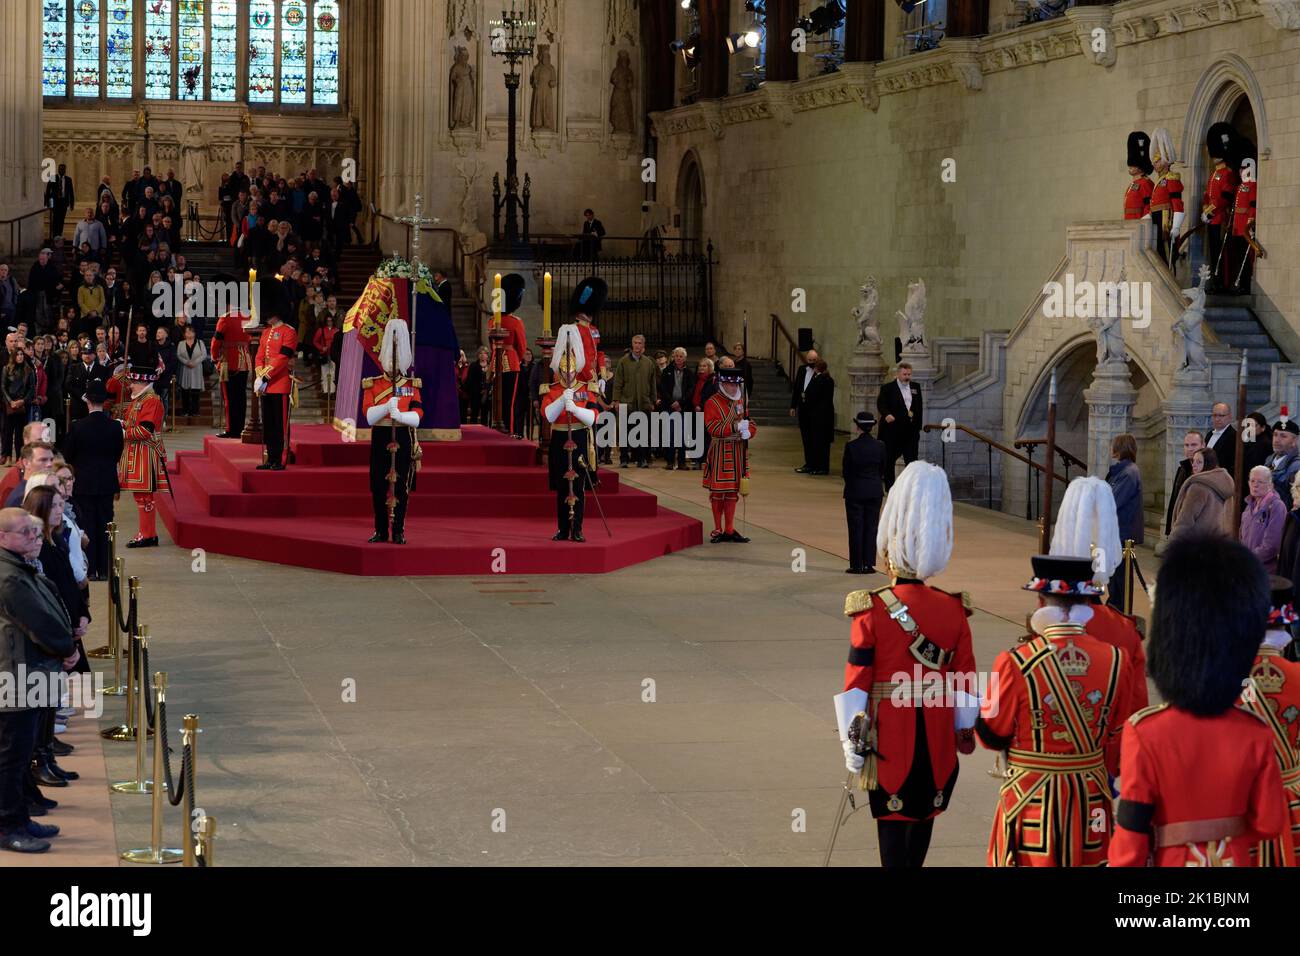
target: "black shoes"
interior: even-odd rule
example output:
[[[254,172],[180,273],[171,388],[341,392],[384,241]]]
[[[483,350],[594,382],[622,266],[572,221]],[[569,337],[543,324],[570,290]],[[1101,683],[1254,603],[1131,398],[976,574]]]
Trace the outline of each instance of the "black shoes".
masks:
[[[407,543],[402,531],[394,531],[392,536],[391,543],[401,545]]]
[[[286,469],[285,465],[281,463],[277,463],[269,465],[268,470],[278,471],[282,471]]]
[[[0,835],[0,849],[23,853],[42,853],[50,850],[50,843],[32,836],[24,829],[19,831],[11,831]]]
[[[580,530],[575,530],[572,534],[570,540],[576,543],[581,543],[585,542],[585,538]]]
[[[733,531],[728,534],[724,535],[725,540],[736,543],[749,543],[750,539],[733,530]]]
[[[268,463],[263,463],[256,466],[256,470],[270,470],[274,467],[272,463],[266,462]]]
[[[575,529],[571,532],[557,531],[551,540],[556,541],[563,541],[568,540],[580,543],[586,541],[580,529]]]
[[[37,764],[42,766],[56,777],[65,781],[71,781],[79,779],[79,773],[66,770],[58,765],[51,748],[45,748],[37,752],[34,759]]]
[[[563,531],[557,531],[557,533],[553,536],[551,540],[556,541],[561,541],[568,540],[569,536],[567,532]]]
[[[159,546],[159,540],[157,536],[145,538],[136,538],[127,542],[126,547],[132,549],[136,548],[155,547]]]
[[[809,474],[813,472],[808,466],[804,465],[796,468],[793,470],[797,473],[804,474]]]
[[[66,756],[72,753],[76,748],[72,745],[66,743],[54,737],[51,747],[52,751],[55,756]]]
[[[34,761],[32,767],[33,780],[40,786],[55,787],[68,787],[68,780],[58,775],[43,761]]]
[[[376,532],[368,539],[368,543],[385,543],[389,540],[387,534],[380,532]]]
[[[870,573],[867,569],[861,568],[853,568],[851,567],[847,569],[845,573],[854,574],[865,574]]]
[[[34,823],[29,821],[26,826],[27,833],[34,838],[39,839],[47,839],[58,835],[60,831],[59,827],[55,825],[49,825]]]

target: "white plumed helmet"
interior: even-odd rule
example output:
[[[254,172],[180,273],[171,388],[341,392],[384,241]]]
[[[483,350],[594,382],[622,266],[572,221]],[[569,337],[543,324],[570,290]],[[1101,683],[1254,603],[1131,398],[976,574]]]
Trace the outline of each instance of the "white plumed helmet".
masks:
[[[950,560],[953,542],[953,519],[951,495],[947,476],[941,467],[922,461],[914,461],[906,467],[889,493],[881,514],[877,538],[877,550],[887,558],[899,575],[926,579],[943,571]]]
[[[397,370],[401,374],[408,372],[413,364],[413,358],[409,328],[404,320],[393,316],[385,324],[380,350],[381,365],[386,374],[393,370],[394,348],[396,352]]]
[[[1057,556],[1093,556],[1094,580],[1103,584],[1110,578],[1122,557],[1122,546],[1120,541],[1116,508],[1113,492],[1106,481],[1096,476],[1078,477],[1070,482],[1061,503],[1052,538],[1050,554]]]

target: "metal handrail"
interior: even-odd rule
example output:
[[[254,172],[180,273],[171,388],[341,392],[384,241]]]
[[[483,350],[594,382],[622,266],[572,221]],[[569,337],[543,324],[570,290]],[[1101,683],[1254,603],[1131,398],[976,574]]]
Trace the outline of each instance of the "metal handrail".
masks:
[[[1041,464],[986,435],[966,426],[955,423],[951,426],[1001,452],[1026,464],[1040,472],[1047,472],[1047,467]],[[923,425],[923,431],[927,432],[947,429],[948,425],[931,423]],[[1053,470],[1052,475],[1055,479],[1063,482],[1067,479]]]
[[[1086,470],[1087,464],[1083,461],[1057,444],[1054,449],[1061,457],[1064,464],[1068,467],[1079,467]],[[1022,439],[1015,440],[1012,447],[1019,448],[1035,448],[1040,445],[1046,445],[1046,439]]]
[[[796,340],[789,332],[779,317],[775,313],[771,313],[772,324],[771,329],[770,354],[771,358],[787,375],[792,381],[796,368],[795,357],[802,358],[803,354],[798,349]],[[785,356],[788,369],[784,365],[778,352],[778,332],[786,341],[788,347]]]
[[[29,212],[25,213],[10,219],[0,219],[0,225],[9,225],[9,246],[10,254],[13,255],[18,252],[18,239],[15,231],[21,222],[31,217],[41,215],[45,212],[47,207],[43,206]]]
[[[987,492],[989,509],[993,510],[993,451],[996,450],[1027,465],[1031,479],[1026,486],[1026,520],[1032,520],[1032,500],[1038,489],[1040,474],[1050,474],[1051,478],[1068,483],[1068,463],[1066,468],[1067,476],[1062,476],[1046,466],[1035,462],[1032,458],[1034,443],[1025,441],[1030,450],[1030,456],[1023,455],[993,438],[966,426],[954,423],[950,425],[932,423],[923,425],[923,431],[946,430],[950,427],[954,428],[985,444],[988,450],[988,483]],[[942,443],[943,463],[946,471],[947,463],[947,443]]]

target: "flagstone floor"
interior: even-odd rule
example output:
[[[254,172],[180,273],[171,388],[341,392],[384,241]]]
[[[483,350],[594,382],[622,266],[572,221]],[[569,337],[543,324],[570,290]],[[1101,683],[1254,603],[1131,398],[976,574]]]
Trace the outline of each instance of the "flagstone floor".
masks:
[[[842,610],[845,592],[885,580],[844,575],[846,548],[840,479],[794,475],[799,435],[794,429],[767,428],[753,444],[753,490],[742,517],[750,545],[708,544],[604,576],[370,579],[316,572],[164,547],[126,553],[128,573],[141,577],[141,621],[151,626],[151,667],[168,672],[172,746],[179,748],[181,714],[199,714],[198,806],[218,820],[219,865],[821,865],[844,775],[830,697],[841,689],[848,629]],[[1036,537],[1025,521],[959,505],[953,564],[935,583],[973,593],[975,652],[982,669],[1020,634],[1031,599],[1021,590]],[[953,803],[935,827],[930,865],[983,866],[996,789],[990,752],[964,757]],[[101,800],[106,848],[57,847],[43,862],[102,863],[117,848],[148,845],[149,800],[115,795]],[[631,469],[623,477],[659,494],[664,505],[710,521],[699,473]],[[864,809],[839,834],[835,865],[877,865],[874,828]],[[132,745],[105,743],[104,757],[110,781],[133,776]],[[170,449],[199,446],[198,428],[167,436]],[[134,533],[134,508],[125,499],[118,508],[125,539]],[[167,808],[168,844],[180,839],[180,810]],[[119,721],[120,699],[107,704],[104,721]],[[591,506],[587,536],[604,533]],[[95,584],[95,613],[102,613],[103,585]]]

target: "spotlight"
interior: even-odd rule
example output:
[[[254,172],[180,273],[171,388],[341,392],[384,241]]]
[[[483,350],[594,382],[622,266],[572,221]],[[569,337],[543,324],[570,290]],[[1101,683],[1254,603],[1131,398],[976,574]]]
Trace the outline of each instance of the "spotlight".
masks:
[[[806,31],[818,35],[823,35],[831,32],[843,23],[846,15],[844,7],[841,0],[831,0],[825,4],[811,10],[808,16],[800,19],[797,24]]]
[[[682,9],[686,11],[690,11],[694,5],[694,0],[681,0],[680,4]]]
[[[671,52],[680,54],[687,69],[694,69],[698,64],[697,50],[699,41],[699,33],[692,33],[687,40],[675,40],[670,43]]]
[[[760,35],[757,30],[752,28],[744,34],[743,39],[746,46],[752,48],[757,48],[760,41]]]
[[[904,14],[910,14],[914,9],[923,4],[926,0],[895,0]]]
[[[757,30],[751,29],[744,33],[733,33],[726,37],[726,46],[730,54],[749,53],[758,47],[760,40],[760,36]]]

